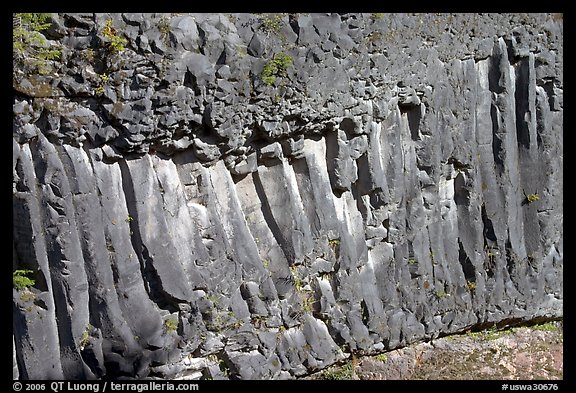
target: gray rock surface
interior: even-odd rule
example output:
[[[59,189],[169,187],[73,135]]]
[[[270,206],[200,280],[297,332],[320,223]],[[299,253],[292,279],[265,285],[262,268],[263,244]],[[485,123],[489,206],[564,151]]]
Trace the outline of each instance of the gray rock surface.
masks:
[[[47,46],[61,50],[60,58],[39,61],[35,46],[15,52],[13,87],[13,269],[31,269],[34,286],[13,289],[13,379],[170,378],[197,379],[290,379],[323,369],[351,355],[374,354],[470,328],[563,317],[563,19],[556,14],[51,14],[51,26],[42,32]]]

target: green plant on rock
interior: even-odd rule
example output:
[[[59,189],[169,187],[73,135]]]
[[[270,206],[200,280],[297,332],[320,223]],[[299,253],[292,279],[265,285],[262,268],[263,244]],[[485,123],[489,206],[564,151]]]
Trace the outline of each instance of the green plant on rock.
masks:
[[[388,359],[386,354],[380,354],[375,356],[375,359],[382,362],[386,362]]]
[[[341,242],[340,239],[330,239],[329,242],[328,242],[331,247],[334,248],[337,246],[339,246]]]
[[[19,289],[27,288],[29,287],[33,287],[35,284],[35,280],[28,277],[26,276],[32,273],[34,271],[25,269],[26,270],[15,270],[13,273],[13,284],[14,288]]]
[[[486,246],[485,248],[485,252],[487,257],[491,258],[497,255],[496,251],[492,247]]]
[[[261,74],[261,78],[264,83],[269,86],[273,85],[275,82],[277,77],[283,77],[287,75],[287,69],[293,62],[292,58],[284,52],[279,52],[270,60],[265,64]]]
[[[548,322],[541,324],[534,325],[533,324],[532,329],[542,331],[555,331],[560,330],[560,328],[557,323],[552,321],[553,322]]]
[[[100,80],[98,85],[95,89],[95,94],[99,96],[103,94],[104,93],[105,85],[110,79],[110,77],[105,73],[104,73],[100,75]],[[130,216],[127,217],[131,218]],[[129,222],[128,219],[127,222]]]
[[[313,312],[313,305],[318,302],[315,300],[313,295],[309,294],[307,295],[302,297],[302,308],[304,312],[309,313]]]
[[[89,323],[86,328],[83,332],[79,343],[80,350],[83,350],[89,343],[89,338],[90,340],[89,333],[92,327]]]
[[[540,198],[538,194],[536,193],[531,194],[527,195],[527,199],[528,203],[532,203],[540,200]]]
[[[167,332],[174,332],[177,330],[178,326],[178,322],[176,319],[170,318],[164,321],[164,327]]]
[[[383,18],[384,18],[385,14],[386,13],[373,13],[372,12],[371,17],[374,21],[379,20]]]
[[[297,291],[299,291],[302,289],[303,285],[302,280],[300,276],[296,265],[293,265],[289,267],[293,278],[294,285]]]
[[[413,258],[409,258],[407,263],[410,265],[415,265],[419,262],[415,259]]]
[[[350,380],[354,378],[355,371],[351,361],[341,367],[337,367],[325,370],[321,374],[323,379],[328,380]]]
[[[513,333],[513,330],[509,329],[505,330],[499,330],[495,325],[489,329],[484,330],[476,332],[468,331],[467,335],[476,339],[481,339],[485,341],[492,341],[502,337]]]
[[[35,69],[41,75],[46,75],[50,73],[51,69],[49,61],[60,60],[62,52],[61,49],[52,47],[41,33],[50,27],[52,23],[49,13],[17,13],[13,15],[13,56],[15,60],[21,61]]]
[[[13,17],[13,50],[16,52],[23,52],[32,44],[41,46],[46,44],[46,40],[40,32],[45,30],[51,26],[50,15],[43,13],[16,13]]]
[[[104,26],[102,30],[102,35],[110,41],[107,44],[107,48],[113,53],[117,53],[122,52],[125,48],[126,43],[127,45],[127,41],[124,37],[119,36],[117,31],[112,25],[112,20],[108,18],[105,22]]]
[[[260,27],[263,31],[271,33],[279,33],[282,27],[282,14],[268,14],[259,19],[261,23]]]
[[[446,292],[442,290],[439,290],[435,292],[435,295],[440,299],[447,298],[445,297],[449,296]]]
[[[167,17],[161,17],[157,24],[158,29],[163,36],[167,35],[170,31],[171,30],[170,21]]]
[[[476,288],[476,283],[472,281],[467,281],[466,284],[467,288],[471,291],[474,291]]]
[[[216,308],[219,306],[220,302],[220,298],[214,293],[206,297],[206,299],[212,303],[215,308]]]

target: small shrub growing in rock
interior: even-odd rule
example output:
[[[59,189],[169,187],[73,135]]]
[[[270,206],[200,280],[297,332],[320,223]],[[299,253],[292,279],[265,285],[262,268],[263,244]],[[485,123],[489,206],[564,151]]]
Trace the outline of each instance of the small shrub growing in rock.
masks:
[[[260,28],[266,32],[279,33],[282,27],[282,14],[269,14],[260,19],[261,23]]]
[[[27,288],[29,287],[33,287],[35,284],[35,280],[28,277],[26,276],[34,272],[31,270],[15,270],[13,273],[13,284],[14,288],[19,289]]]
[[[52,47],[41,33],[51,26],[50,14],[42,13],[16,13],[13,17],[13,53],[14,59],[23,62],[41,75],[46,75],[51,72],[50,61],[59,60],[62,53],[61,49]]]
[[[90,338],[89,333],[92,328],[92,327],[89,323],[84,331],[83,331],[79,344],[80,349],[83,350],[89,343],[90,342]]]
[[[49,18],[49,14],[39,13],[16,13],[13,18],[13,49],[17,52],[23,52],[30,44],[43,45],[47,42],[44,37],[40,32],[50,27],[51,23]]]
[[[269,61],[265,65],[262,72],[261,77],[263,82],[267,85],[271,85],[275,83],[277,77],[282,77],[286,76],[288,67],[293,63],[292,57],[283,52],[279,52]]]
[[[168,320],[164,321],[164,326],[167,332],[173,332],[177,330],[178,326],[178,321],[174,319],[166,319]]]
[[[116,53],[122,52],[125,48],[127,41],[126,39],[118,35],[117,31],[112,25],[112,20],[108,19],[105,23],[104,27],[102,31],[103,36],[109,40],[108,44],[108,48],[111,52]]]

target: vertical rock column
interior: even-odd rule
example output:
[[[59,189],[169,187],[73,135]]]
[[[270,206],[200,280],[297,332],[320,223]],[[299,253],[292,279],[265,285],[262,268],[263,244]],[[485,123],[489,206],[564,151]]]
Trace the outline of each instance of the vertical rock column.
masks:
[[[53,356],[60,353],[59,333],[56,317],[56,307],[54,302],[46,236],[40,201],[41,190],[37,184],[32,154],[28,144],[21,147],[14,143],[14,165],[16,188],[13,199],[14,243],[14,255],[17,269],[36,271],[34,277],[36,284],[33,288],[15,290],[13,307],[14,311],[13,323],[14,329],[14,351],[16,371],[21,378],[38,379],[64,379],[60,356]],[[39,356],[40,352],[48,356]]]

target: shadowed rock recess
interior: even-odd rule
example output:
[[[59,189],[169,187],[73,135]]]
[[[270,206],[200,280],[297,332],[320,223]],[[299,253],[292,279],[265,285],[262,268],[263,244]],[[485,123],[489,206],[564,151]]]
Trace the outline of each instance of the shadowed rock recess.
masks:
[[[13,292],[14,379],[160,378],[285,379],[306,375],[354,355],[374,354],[466,329],[562,318],[563,171],[563,21],[559,14],[66,14],[53,14],[38,34],[46,37],[14,55],[13,154],[13,270],[28,270],[32,285],[15,285]],[[61,51],[55,59],[39,59],[33,45]]]

